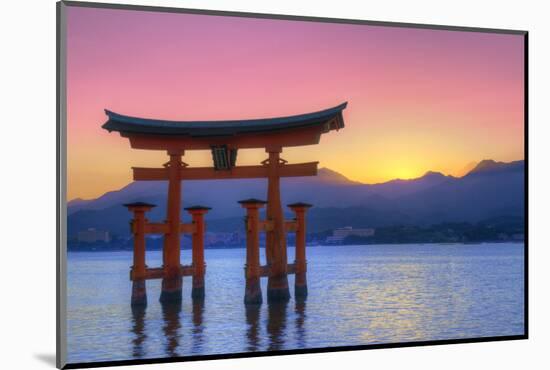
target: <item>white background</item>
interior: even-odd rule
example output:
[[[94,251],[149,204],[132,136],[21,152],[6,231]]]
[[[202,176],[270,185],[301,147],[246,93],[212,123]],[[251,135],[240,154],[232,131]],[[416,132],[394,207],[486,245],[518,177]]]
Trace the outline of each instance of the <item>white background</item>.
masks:
[[[0,290],[0,367],[6,369],[52,368],[54,364],[55,344],[55,43],[55,0],[12,0],[2,2],[0,28],[0,89],[1,93],[0,134],[0,229],[1,233]],[[549,180],[547,160],[548,155],[550,95],[548,91],[550,67],[550,29],[545,1],[478,1],[462,0],[458,1],[390,0],[369,2],[340,0],[323,2],[317,1],[280,0],[265,2],[239,0],[213,1],[128,1],[124,3],[285,14],[497,28],[521,29],[530,31],[530,106],[530,184],[529,189],[530,203],[530,340],[522,341],[470,344],[273,357],[142,366],[143,369],[219,369],[276,369],[293,367],[328,369],[387,369],[396,368],[419,369],[493,369],[548,368],[550,306],[549,289],[550,252],[547,223]]]

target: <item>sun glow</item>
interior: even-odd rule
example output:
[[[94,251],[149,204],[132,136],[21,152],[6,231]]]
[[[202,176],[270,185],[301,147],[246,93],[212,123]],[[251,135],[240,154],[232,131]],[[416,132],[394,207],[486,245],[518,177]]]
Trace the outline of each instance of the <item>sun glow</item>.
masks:
[[[400,179],[404,180],[417,178],[423,175],[422,171],[420,171],[414,168],[410,167],[402,167],[400,168],[394,168],[392,172],[394,174],[393,175],[389,177],[395,179]]]

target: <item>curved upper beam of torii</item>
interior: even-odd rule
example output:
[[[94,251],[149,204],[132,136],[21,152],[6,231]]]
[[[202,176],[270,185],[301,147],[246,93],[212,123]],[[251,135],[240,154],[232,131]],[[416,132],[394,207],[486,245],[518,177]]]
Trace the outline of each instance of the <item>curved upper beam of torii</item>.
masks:
[[[214,121],[172,121],[131,117],[105,110],[108,120],[102,127],[110,132],[119,132],[121,136],[129,139],[132,148],[140,149],[176,151],[195,150],[209,150],[213,147],[225,147],[229,149],[250,148],[281,148],[286,147],[318,144],[321,134],[344,127],[342,112],[347,107],[347,101],[337,106],[317,112],[284,117],[238,120]]]

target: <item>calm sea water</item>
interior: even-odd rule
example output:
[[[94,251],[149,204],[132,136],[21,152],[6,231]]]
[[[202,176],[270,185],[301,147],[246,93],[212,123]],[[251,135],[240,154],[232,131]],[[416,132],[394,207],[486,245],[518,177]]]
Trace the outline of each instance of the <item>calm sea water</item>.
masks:
[[[193,304],[190,298],[190,278],[184,278],[184,299],[182,305],[162,307],[158,300],[160,292],[160,280],[147,281],[149,303],[145,310],[132,310],[130,306],[131,284],[128,277],[132,256],[130,252],[68,253],[68,362],[107,361],[133,359],[354,345],[523,334],[524,328],[524,248],[523,244],[487,244],[475,245],[388,245],[308,247],[308,278],[309,296],[305,302],[296,302],[293,298],[287,305],[269,305],[248,309],[243,305],[245,249],[207,250],[206,298],[203,305]],[[148,266],[160,266],[161,254],[155,251],[147,253]],[[182,252],[182,263],[187,264],[191,260],[190,250]],[[264,300],[267,280],[262,278]],[[293,276],[288,276],[292,294]],[[295,249],[289,248],[288,255],[293,257]]]

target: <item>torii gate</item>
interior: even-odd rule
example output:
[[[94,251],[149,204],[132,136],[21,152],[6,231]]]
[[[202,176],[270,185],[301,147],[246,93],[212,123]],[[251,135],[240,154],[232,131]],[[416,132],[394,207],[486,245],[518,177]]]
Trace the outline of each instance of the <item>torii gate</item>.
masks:
[[[167,218],[165,223],[148,223],[143,213],[155,205],[136,203],[126,205],[135,213],[132,229],[135,237],[134,256],[131,278],[134,282],[132,302],[138,305],[146,302],[144,280],[154,278],[162,278],[161,301],[181,301],[182,275],[193,275],[193,297],[204,297],[204,271],[203,242],[204,222],[202,218],[209,208],[197,206],[187,209],[193,216],[193,224],[181,224],[181,180],[262,178],[268,179],[266,220],[261,231],[266,231],[266,253],[267,265],[259,275],[268,276],[267,301],[289,300],[286,228],[280,194],[280,177],[316,176],[318,162],[288,164],[280,155],[284,147],[319,144],[321,134],[345,127],[342,112],[348,104],[344,103],[335,107],[317,112],[285,117],[244,120],[220,121],[171,121],[131,117],[104,110],[109,119],[102,127],[110,132],[115,131],[129,140],[131,148],[138,149],[167,151],[170,160],[160,168],[145,168],[133,167],[133,179],[137,181],[168,180]],[[297,248],[296,256],[300,259],[293,268],[297,269],[296,294],[308,294],[305,279],[305,222],[302,214],[309,205],[302,203],[290,205],[302,226],[298,239],[303,241],[303,248]],[[164,233],[163,264],[162,269],[148,269],[145,264],[144,234],[148,232]],[[247,149],[264,148],[269,157],[259,165],[249,166],[236,166],[238,149]],[[213,167],[191,167],[182,161],[182,157],[187,150],[211,150],[213,159]],[[193,233],[193,266],[180,265],[180,236],[182,232]],[[251,214],[250,210],[263,203],[254,199],[240,202]],[[259,242],[247,242],[247,255],[255,257]],[[248,288],[245,303],[261,303],[261,291],[259,297],[248,294]]]

